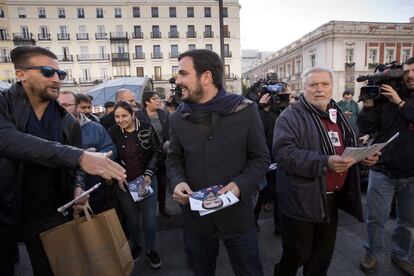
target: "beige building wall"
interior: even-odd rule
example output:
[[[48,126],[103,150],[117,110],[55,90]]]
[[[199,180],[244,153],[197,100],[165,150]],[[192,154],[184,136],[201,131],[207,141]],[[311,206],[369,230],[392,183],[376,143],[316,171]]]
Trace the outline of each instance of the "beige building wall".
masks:
[[[155,86],[168,92],[170,88],[169,79],[176,74],[178,62],[177,55],[189,49],[189,47],[202,48],[210,47],[220,55],[220,39],[218,1],[212,0],[190,1],[183,0],[179,1],[92,1],[40,0],[24,1],[15,0],[11,1],[0,1],[0,9],[5,13],[0,19],[0,25],[8,34],[8,39],[0,39],[0,49],[6,49],[5,56],[17,45],[31,44],[48,48],[58,56],[61,68],[69,73],[65,85],[76,91],[87,91],[93,85],[106,79],[125,76],[145,76],[153,78]],[[223,0],[227,15],[223,20],[226,27],[224,43],[226,50],[226,83],[230,91],[240,91],[241,67],[239,4],[237,0]],[[11,65],[6,58],[2,60],[0,55],[0,78],[9,79]],[[195,37],[188,36],[189,25],[194,25]],[[194,17],[187,17],[187,9],[193,7]],[[175,8],[176,17],[170,17],[170,8]],[[211,9],[211,17],[205,17],[205,9]],[[151,12],[158,8],[158,17],[153,17]],[[101,9],[102,18],[97,18],[97,8]],[[139,17],[134,16],[134,8],[139,8]],[[211,26],[211,31],[205,35],[206,25]],[[152,35],[154,26],[158,26],[159,31]],[[79,9],[83,9],[83,17],[78,17]],[[172,26],[176,26],[177,33],[171,30]],[[135,47],[141,47],[143,51],[138,51]],[[139,32],[135,26],[140,26]],[[160,51],[154,50],[157,46]]]

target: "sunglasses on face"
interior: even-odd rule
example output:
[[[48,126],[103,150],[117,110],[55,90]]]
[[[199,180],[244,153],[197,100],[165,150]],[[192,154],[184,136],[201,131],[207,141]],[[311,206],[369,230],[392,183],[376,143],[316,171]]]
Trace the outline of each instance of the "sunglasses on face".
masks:
[[[64,80],[67,74],[65,71],[61,70],[55,69],[49,66],[34,66],[30,67],[24,68],[24,70],[40,70],[40,71],[44,77],[49,78],[51,78],[57,73],[59,80]]]

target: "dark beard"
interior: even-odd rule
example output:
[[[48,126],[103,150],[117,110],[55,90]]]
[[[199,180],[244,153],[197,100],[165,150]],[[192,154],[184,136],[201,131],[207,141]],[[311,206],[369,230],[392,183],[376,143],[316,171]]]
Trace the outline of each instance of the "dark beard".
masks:
[[[188,103],[198,103],[198,100],[201,99],[204,94],[204,92],[200,83],[197,83],[197,86],[195,91],[190,95],[190,92],[188,96],[182,99],[183,102]],[[185,87],[187,90],[188,92],[188,89],[189,88]]]

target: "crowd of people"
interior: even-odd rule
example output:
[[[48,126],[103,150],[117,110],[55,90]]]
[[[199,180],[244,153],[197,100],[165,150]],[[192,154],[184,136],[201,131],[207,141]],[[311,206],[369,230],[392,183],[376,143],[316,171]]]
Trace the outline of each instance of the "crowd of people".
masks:
[[[169,219],[171,213],[166,206],[166,198],[171,190],[173,200],[180,205],[183,223],[183,239],[188,260],[196,276],[214,276],[220,240],[224,242],[234,274],[257,276],[264,275],[257,236],[258,218],[262,206],[270,200],[274,200],[275,234],[281,235],[283,253],[274,266],[274,275],[293,276],[303,266],[303,275],[327,275],[335,247],[339,208],[363,222],[360,180],[360,166],[369,167],[367,198],[367,230],[366,255],[361,257],[360,268],[365,272],[372,272],[377,267],[377,257],[382,248],[385,222],[389,215],[392,202],[396,197],[396,227],[392,237],[391,262],[404,271],[414,276],[414,270],[409,261],[414,232],[414,56],[405,62],[401,89],[383,83],[381,100],[365,99],[361,111],[348,90],[343,93],[343,100],[337,103],[333,99],[333,75],[330,69],[313,67],[303,74],[303,93],[284,107],[276,110],[269,101],[269,95],[265,94],[256,102],[239,95],[226,92],[223,82],[223,65],[219,56],[212,51],[199,49],[182,53],[178,59],[179,71],[174,83],[182,90],[181,105],[165,108],[157,91],[144,91],[140,100],[129,89],[119,89],[115,95],[115,101],[104,104],[107,112],[99,118],[92,113],[92,99],[86,95],[59,89],[67,73],[59,68],[56,55],[47,49],[34,46],[20,46],[12,50],[11,57],[18,82],[0,95],[0,274],[13,276],[17,242],[23,242],[26,246],[35,275],[53,275],[38,234],[68,221],[55,210],[98,182],[104,183],[101,189],[87,197],[79,198],[74,208],[77,213],[87,201],[95,212],[116,208],[131,246],[131,254],[135,261],[143,254],[152,268],[159,269],[163,264],[156,248],[157,212]],[[194,192],[220,184],[219,195],[232,193],[239,201],[235,204],[204,216],[190,208],[189,199]],[[360,147],[360,136],[369,136],[375,143],[386,141],[398,131],[400,136],[380,152],[372,153],[359,162],[352,157],[341,157],[346,147]],[[141,176],[155,193],[136,203],[128,191],[128,183]]]

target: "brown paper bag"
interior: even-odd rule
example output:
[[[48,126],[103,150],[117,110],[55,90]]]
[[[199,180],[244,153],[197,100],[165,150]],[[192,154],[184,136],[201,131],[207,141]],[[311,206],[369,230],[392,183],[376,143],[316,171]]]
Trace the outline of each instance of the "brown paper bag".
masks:
[[[134,263],[131,255],[130,248],[115,211],[116,210],[112,209],[105,212],[95,215],[90,216],[86,210],[87,217],[77,218],[71,221],[39,234],[53,272],[57,276],[67,275],[76,276],[94,275],[98,276],[129,275],[133,268]]]

